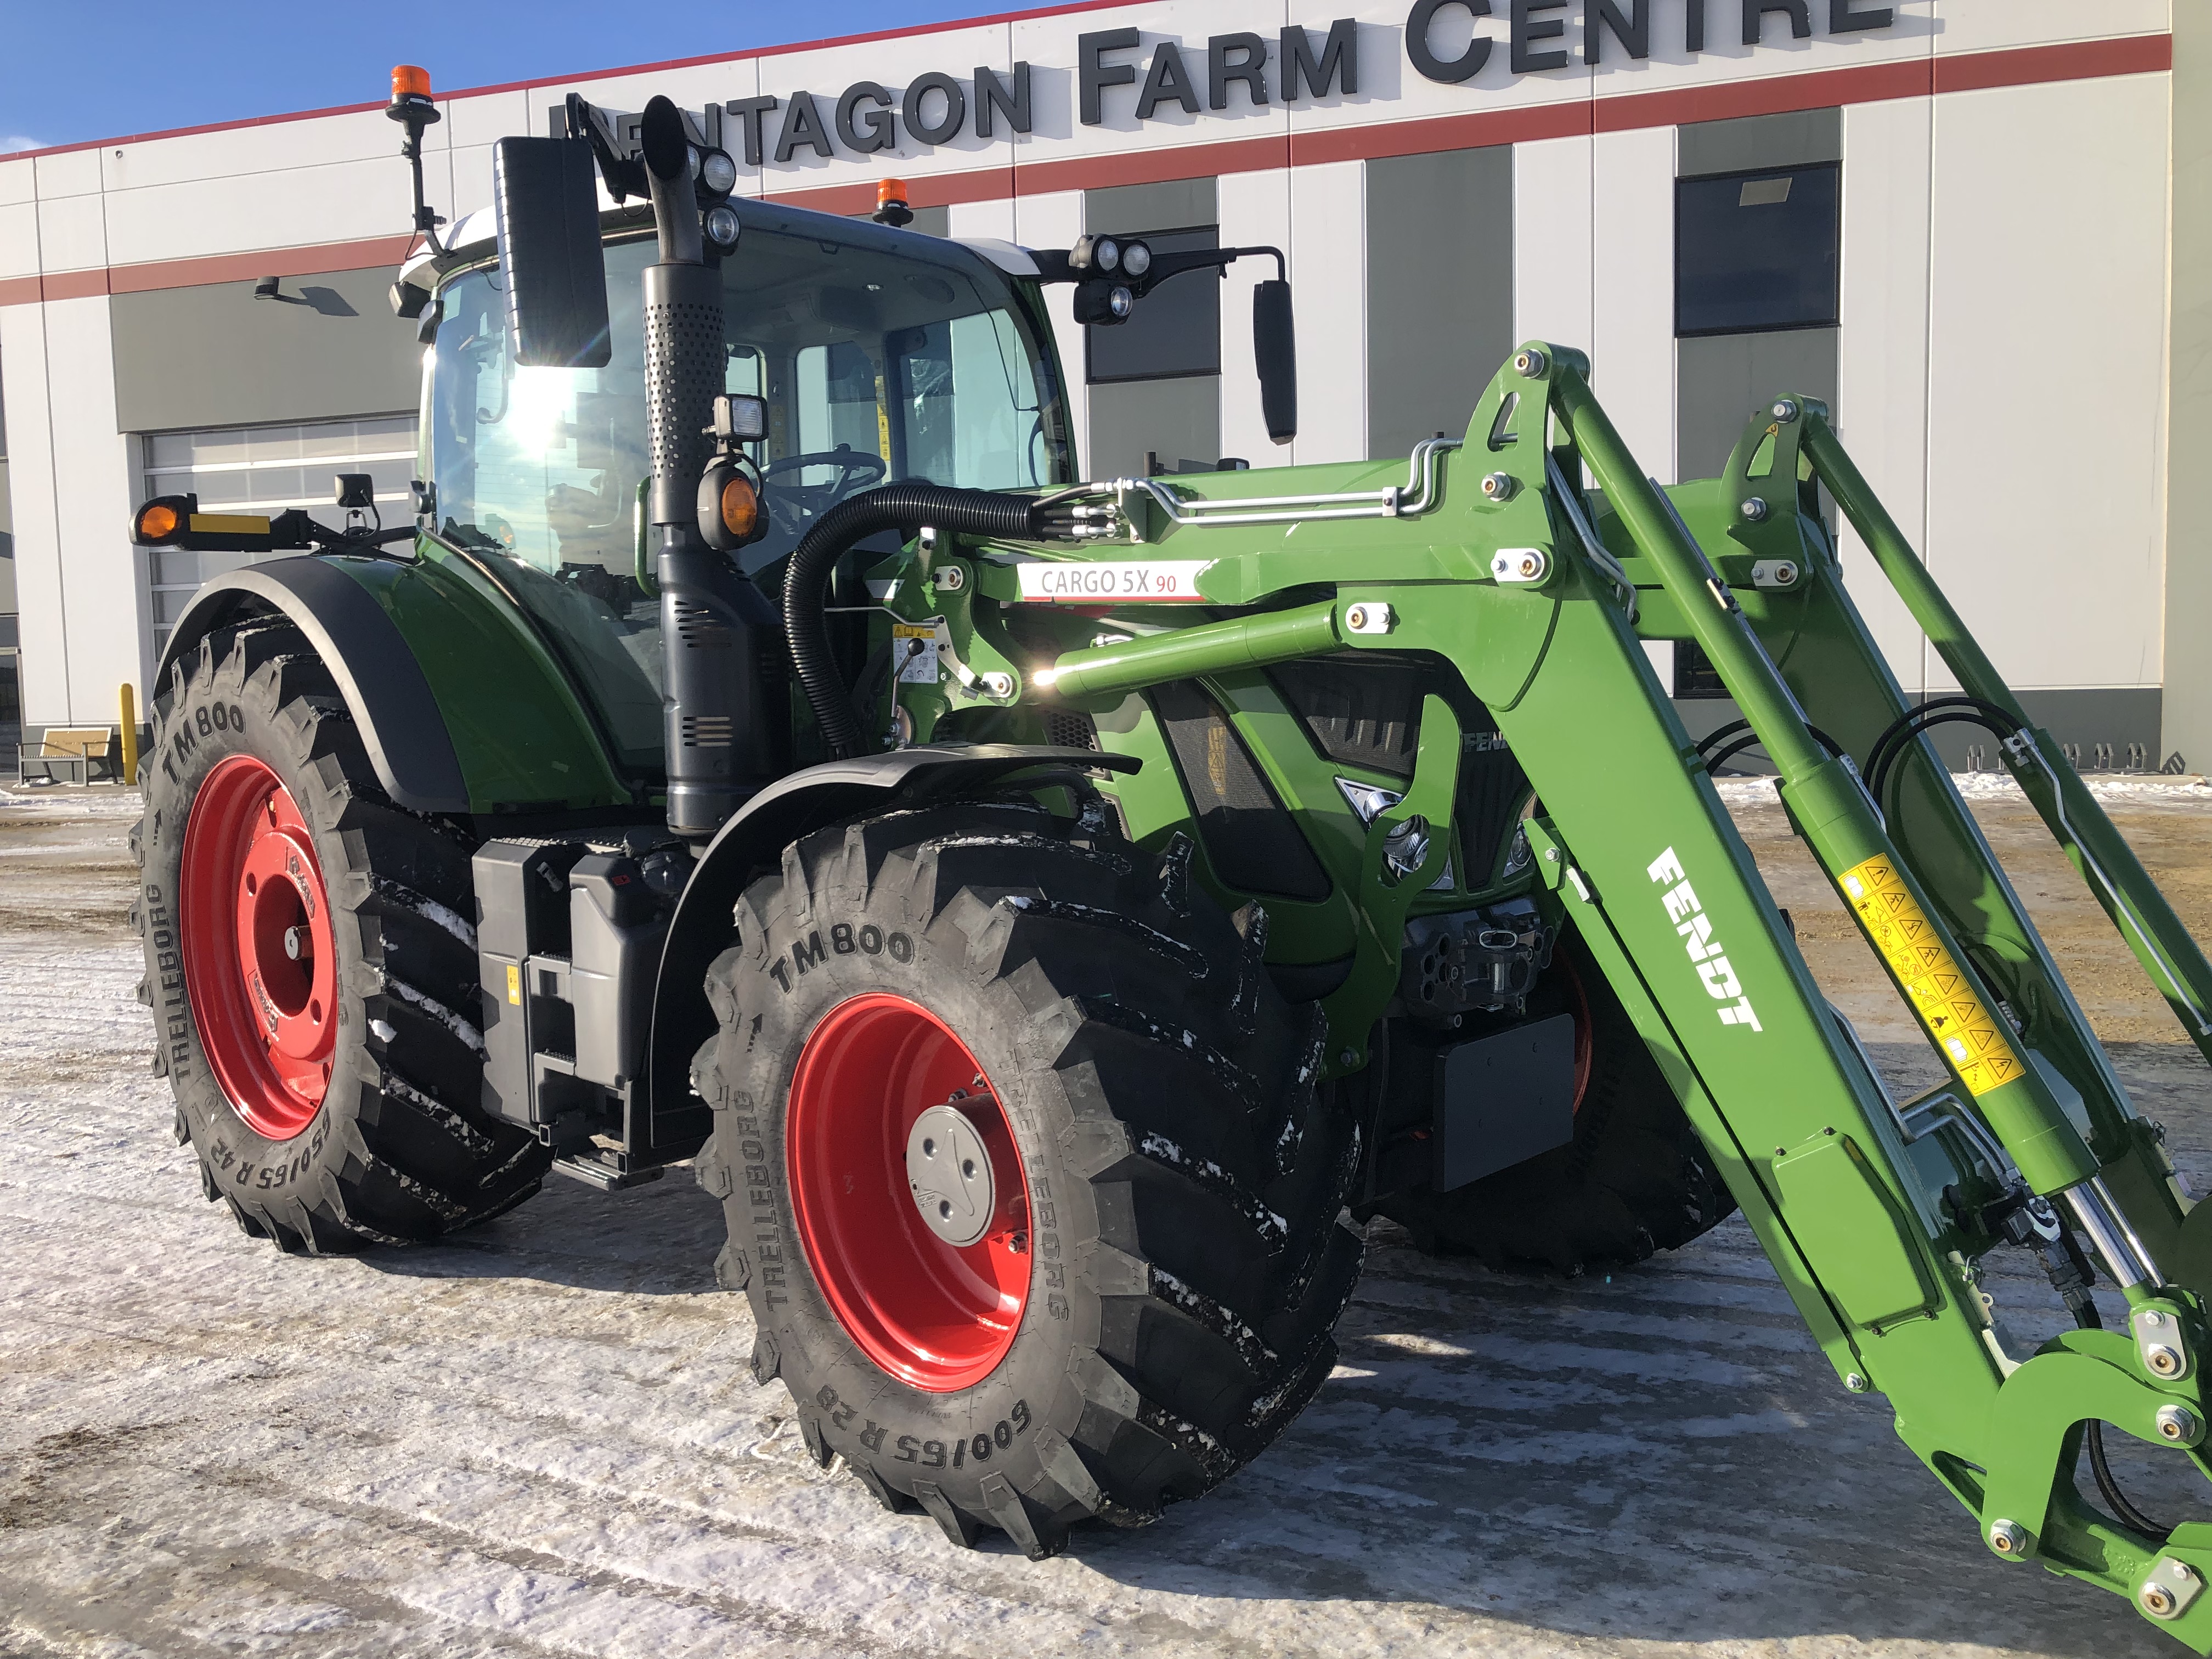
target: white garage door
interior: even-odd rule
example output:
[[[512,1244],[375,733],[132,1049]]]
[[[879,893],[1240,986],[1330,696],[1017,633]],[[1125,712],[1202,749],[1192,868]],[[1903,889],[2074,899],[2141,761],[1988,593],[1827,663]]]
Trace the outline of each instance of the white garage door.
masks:
[[[411,514],[410,483],[415,475],[416,417],[410,414],[303,424],[146,434],[143,438],[143,486],[142,498],[193,493],[203,512],[231,512],[271,515],[294,507],[307,507],[319,521],[336,527],[343,520],[333,506],[335,473],[363,471],[373,477],[375,501],[387,526],[404,523]],[[268,556],[155,551],[149,559],[153,652],[157,658],[194,592],[209,579]]]

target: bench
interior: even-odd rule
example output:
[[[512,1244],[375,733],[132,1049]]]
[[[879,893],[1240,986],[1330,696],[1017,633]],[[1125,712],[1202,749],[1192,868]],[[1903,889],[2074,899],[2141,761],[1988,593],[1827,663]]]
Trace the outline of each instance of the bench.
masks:
[[[24,743],[18,757],[17,781],[20,787],[37,780],[48,783],[64,781],[72,771],[77,782],[88,784],[99,780],[123,781],[122,745],[119,727],[66,728],[48,728],[38,739]]]

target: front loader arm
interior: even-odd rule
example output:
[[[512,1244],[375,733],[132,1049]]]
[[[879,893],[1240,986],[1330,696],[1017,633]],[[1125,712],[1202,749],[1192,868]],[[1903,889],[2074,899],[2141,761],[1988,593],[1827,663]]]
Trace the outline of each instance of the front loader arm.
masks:
[[[1800,434],[1826,432],[1809,404],[1747,436],[1726,480],[1665,491],[1641,472],[1592,394],[1580,356],[1538,343],[1524,347],[1486,391],[1462,447],[1418,496],[1279,496],[1211,516],[1194,507],[1131,539],[1181,538],[1206,602],[1239,611],[1232,619],[1060,654],[1038,681],[1069,695],[1124,691],[1192,671],[1194,652],[1260,665],[1346,649],[1433,653],[1451,661],[1509,741],[1537,794],[1528,832],[1545,884],[1628,1011],[1844,1385],[1889,1396],[1901,1437],[1972,1512],[1991,1553],[2101,1583],[2200,1651],[2212,1652],[2212,1526],[2185,1526],[2163,1540],[2115,1523],[2081,1500],[2073,1474],[2087,1425],[2100,1422],[2196,1461],[2204,1431],[2204,1302],[2189,1264],[2194,1216],[1933,751],[1906,732],[1887,817],[1858,770],[1907,707],[1838,581],[1833,550],[1800,475]],[[1642,636],[1693,640],[1713,663],[1778,771],[1781,801],[1950,1073],[1946,1085],[1895,1107],[1847,1024],[1826,1002],[1642,648]],[[2010,1241],[2067,1262],[2083,1240],[2127,1301],[2128,1328],[2071,1332],[2030,1355],[2008,1352],[1978,1289],[1982,1256]],[[2204,1001],[2192,964],[2136,869],[2092,836],[2078,837],[2185,995]],[[1803,448],[1866,531],[1879,506],[1811,439]],[[1340,1070],[1359,1063],[1351,986],[1328,1007]],[[2093,802],[2048,766],[2069,824],[2099,824]],[[1367,885],[1360,899],[1376,942],[1399,912]],[[1428,719],[1414,794],[1431,773]]]
[[[1935,722],[1966,721],[2017,734],[2000,750],[2078,866],[2193,1035],[2201,1017],[2203,957],[2048,736],[2027,731],[2017,702],[1909,550],[1903,550],[1900,584],[1980,706],[1949,698],[1916,710],[1903,695],[1844,584],[1834,547],[1817,514],[1814,483],[1836,477],[1865,535],[1899,550],[1894,527],[1840,449],[1817,401],[1785,397],[1750,422],[1723,479],[1675,491],[1700,540],[1757,568],[1793,569],[1790,584],[1747,586],[1740,596],[1747,616],[1812,722],[1838,739],[1876,791],[1890,836],[1906,855],[1931,901],[1996,995],[2024,1060],[2050,1081],[2088,1143],[2137,1237],[2174,1279],[2203,1294],[2212,1284],[2203,1265],[2181,1255],[2182,1197],[2155,1128],[2137,1115],[2051,953],[1930,744],[1913,732]],[[2103,856],[2069,835],[2073,823],[2096,839]]]
[[[1991,1552],[2106,1584],[2200,1650],[2212,1650],[2212,1601],[2200,1597],[2212,1528],[2185,1528],[2165,1541],[2129,1532],[2089,1509],[2072,1484],[2082,1423],[2100,1419],[2155,1445],[2192,1447],[2203,1433],[2201,1298],[2168,1276],[2141,1237],[2172,1236],[2140,1179],[2104,1180],[2106,1164],[2138,1177],[2142,1138],[2099,1133],[2094,1152],[2061,1097],[2067,1081],[2008,1020],[1984,972],[1985,927],[1968,942],[1951,918],[1989,913],[1990,883],[1972,896],[1930,884],[1913,845],[1899,845],[1850,764],[1821,745],[1805,700],[1769,648],[1779,647],[1823,716],[1872,687],[1842,684],[1800,629],[1766,639],[1665,494],[1636,469],[1571,356],[1528,350],[1569,447],[1560,475],[1586,466],[1685,633],[1705,649],[1778,769],[1782,802],[1953,1074],[1947,1105],[1971,1137],[1928,1146],[1888,1104],[1842,1023],[1824,1001],[1588,550],[1563,537],[1554,547],[1583,570],[1584,599],[1563,599],[1550,647],[1520,699],[1498,714],[1539,789],[1568,908],[1646,1031],[1816,1334],[1851,1385],[1889,1395],[1902,1437],[1976,1516]],[[2023,1360],[2003,1352],[1975,1288],[1974,1261],[1996,1243],[1963,1195],[2014,1173],[2033,1194],[2064,1206],[2128,1299],[2129,1332],[2075,1332]],[[2038,975],[2062,986],[2022,915],[2014,930]],[[1952,876],[1970,849],[1994,871],[1978,834],[1949,848]],[[2048,1029],[2080,1012],[2055,996],[2039,1013]],[[1530,459],[1500,452],[1531,490]],[[1863,624],[1835,602],[1870,657]],[[2084,1024],[2069,1046],[2095,1050]]]

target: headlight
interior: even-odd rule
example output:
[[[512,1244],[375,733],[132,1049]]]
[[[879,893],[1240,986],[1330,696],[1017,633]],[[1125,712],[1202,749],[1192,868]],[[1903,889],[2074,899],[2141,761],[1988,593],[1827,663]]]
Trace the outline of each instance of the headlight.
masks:
[[[700,180],[710,192],[718,196],[726,196],[734,189],[738,178],[738,167],[733,159],[726,150],[713,149],[703,152],[701,163]]]
[[[1100,237],[1094,243],[1091,254],[1093,267],[1098,270],[1110,272],[1119,268],[1121,261],[1121,247],[1115,240],[1108,237]]]
[[[1152,264],[1152,252],[1147,244],[1141,241],[1130,241],[1121,250],[1121,264],[1123,273],[1131,279],[1140,279],[1149,270]]]
[[[1125,287],[1116,286],[1110,292],[1108,297],[1109,308],[1117,319],[1127,319],[1133,307],[1133,297],[1130,290]]]
[[[734,210],[725,204],[712,208],[704,217],[705,234],[719,248],[726,251],[735,246],[740,237],[741,223]]]

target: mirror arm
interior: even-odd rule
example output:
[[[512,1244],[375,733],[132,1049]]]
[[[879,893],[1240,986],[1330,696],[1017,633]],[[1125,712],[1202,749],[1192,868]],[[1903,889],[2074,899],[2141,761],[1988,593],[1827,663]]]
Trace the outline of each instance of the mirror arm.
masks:
[[[1225,267],[1243,257],[1272,257],[1277,264],[1277,280],[1286,280],[1286,260],[1281,250],[1267,245],[1224,249],[1193,250],[1179,253],[1161,254],[1155,252],[1152,266],[1143,278],[1126,283],[1134,297],[1141,299],[1165,281],[1188,271],[1212,268],[1225,276]]]
[[[603,116],[578,93],[567,95],[565,108],[569,137],[589,140],[601,175],[609,191],[619,205],[633,197],[649,198],[650,190],[643,164],[635,158],[624,159],[614,151]]]
[[[1070,264],[1071,249],[1042,250],[1029,248],[1028,252],[1037,268],[1036,281],[1042,286],[1075,283],[1089,279],[1093,273],[1076,271]]]
[[[1169,278],[1194,270],[1222,269],[1242,256],[1272,257],[1276,262],[1278,280],[1286,280],[1286,259],[1281,250],[1267,245],[1237,248],[1188,251],[1178,253],[1154,254],[1152,265],[1142,279],[1129,279],[1117,275],[1073,268],[1070,260],[1073,249],[1027,249],[1038,269],[1037,281],[1043,286],[1099,280],[1126,286],[1139,299]]]

